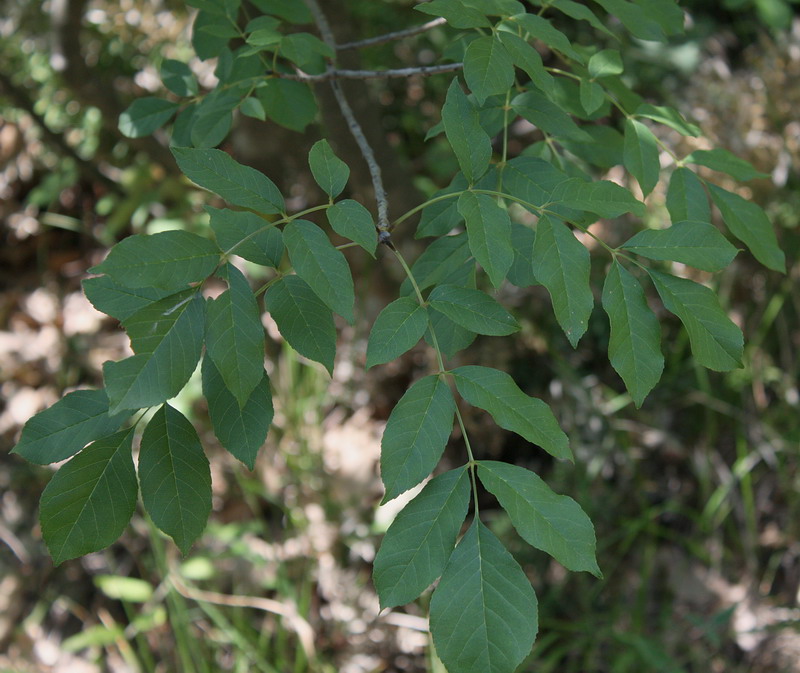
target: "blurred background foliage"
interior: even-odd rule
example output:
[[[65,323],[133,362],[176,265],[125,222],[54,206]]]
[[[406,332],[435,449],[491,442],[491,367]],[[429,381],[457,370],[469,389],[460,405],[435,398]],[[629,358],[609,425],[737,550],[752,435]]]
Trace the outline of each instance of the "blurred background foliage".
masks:
[[[381,491],[377,468],[381,425],[409,382],[428,368],[430,355],[423,348],[365,375],[364,346],[372,318],[398,291],[395,270],[354,256],[362,320],[343,330],[334,378],[296,358],[267,321],[269,367],[276,400],[275,425],[253,473],[217,447],[194,380],[177,402],[200,428],[212,462],[215,507],[208,532],[184,560],[141,514],[113,548],[53,568],[38,532],[37,500],[52,472],[8,455],[24,422],[72,387],[100,385],[101,362],[125,355],[128,343],[115,322],[95,312],[80,293],[80,280],[110,245],[128,234],[184,227],[203,232],[208,222],[200,206],[208,200],[181,177],[168,151],[169,129],[134,141],[117,132],[117,117],[137,96],[166,95],[157,73],[162,59],[187,60],[204,88],[214,87],[213,63],[198,61],[190,46],[192,10],[179,0],[0,0],[0,635],[0,671],[69,673],[198,671],[442,672],[429,648],[422,605],[379,614],[369,572],[376,545],[401,503],[378,508]],[[540,596],[541,628],[538,642],[521,671],[563,672],[800,672],[800,391],[800,266],[800,177],[800,27],[796,0],[685,0],[687,34],[669,46],[630,40],[614,22],[607,24],[620,41],[629,83],[647,99],[674,105],[701,125],[711,145],[729,148],[772,177],[730,187],[766,206],[790,262],[787,277],[767,272],[743,252],[727,272],[710,280],[747,337],[746,368],[722,375],[693,366],[685,335],[671,316],[662,316],[667,365],[662,382],[637,412],[604,357],[609,331],[604,317],[595,314],[588,336],[574,352],[563,339],[541,288],[505,291],[525,326],[521,338],[476,343],[464,357],[507,369],[527,391],[550,401],[573,444],[576,466],[558,466],[469,409],[467,420],[483,455],[526,464],[582,504],[596,524],[603,581],[572,573],[516,541],[509,521],[486,501],[487,523],[506,540],[530,576]],[[353,82],[350,96],[382,162],[396,216],[442,186],[457,168],[442,137],[423,140],[437,120],[448,78]],[[367,172],[320,86],[321,115],[302,134],[239,115],[223,148],[269,174],[298,208],[319,198],[304,159],[311,143],[326,133],[353,169],[349,196],[371,203]],[[340,42],[423,22],[410,0],[326,0]],[[460,49],[447,28],[346,55],[350,63],[374,68],[426,64]],[[560,26],[578,41],[620,47],[616,40],[575,23]],[[511,127],[511,153],[533,151],[537,132],[522,124]],[[624,240],[634,225],[619,220],[598,230],[611,242]],[[679,155],[703,146],[661,129]],[[411,256],[422,250],[410,227],[396,234]],[[649,198],[651,221],[664,220],[663,191]],[[455,462],[463,453],[456,436],[449,449]],[[611,156],[607,176],[624,179]]]

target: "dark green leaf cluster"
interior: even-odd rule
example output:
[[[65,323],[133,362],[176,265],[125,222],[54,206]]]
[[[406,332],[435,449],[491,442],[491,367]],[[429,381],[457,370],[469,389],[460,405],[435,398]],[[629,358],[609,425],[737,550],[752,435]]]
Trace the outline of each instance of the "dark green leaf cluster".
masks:
[[[386,501],[420,487],[389,528],[374,563],[374,580],[383,608],[406,604],[439,580],[430,604],[430,625],[437,652],[451,673],[511,673],[530,651],[538,628],[537,598],[521,567],[480,519],[478,488],[492,493],[522,539],[571,570],[600,576],[593,525],[576,500],[554,493],[537,474],[520,466],[480,459],[480,447],[472,445],[461,414],[466,404],[487,412],[499,427],[517,434],[559,460],[573,461],[568,438],[545,401],[527,395],[506,372],[478,365],[448,366],[447,360],[481,337],[510,337],[522,327],[504,300],[509,284],[521,288],[539,284],[548,292],[556,319],[573,348],[587,331],[598,297],[610,323],[609,360],[638,407],[657,383],[664,367],[660,323],[650,301],[656,299],[684,324],[697,363],[719,372],[742,366],[743,334],[727,316],[714,292],[678,265],[713,274],[727,267],[738,251],[712,221],[709,194],[729,232],[766,267],[782,272],[785,261],[767,217],[758,206],[696,174],[688,165],[701,166],[746,181],[763,175],[725,150],[697,150],[681,160],[661,141],[660,125],[690,137],[701,131],[673,108],[646,103],[626,86],[619,52],[573,42],[557,26],[564,21],[582,21],[612,36],[593,8],[570,0],[539,0],[535,14],[515,0],[431,0],[416,9],[445,19],[450,29],[463,30],[463,77],[450,82],[438,124],[427,137],[444,134],[460,170],[447,187],[394,221],[397,227],[419,212],[418,238],[433,238],[410,267],[391,243],[378,255],[375,223],[366,207],[342,196],[351,170],[322,139],[309,154],[310,171],[328,201],[290,215],[283,197],[268,177],[215,148],[230,130],[233,110],[300,131],[315,117],[316,105],[304,76],[318,74],[335,65],[335,50],[311,33],[285,27],[313,21],[304,3],[287,0],[250,0],[263,15],[244,19],[239,0],[190,0],[198,10],[192,41],[200,59],[217,58],[217,88],[203,95],[189,66],[173,60],[162,63],[163,85],[182,102],[148,97],[135,102],[120,119],[120,130],[133,137],[153,132],[180,110],[173,126],[173,154],[188,179],[227,201],[229,208],[207,207],[214,241],[180,230],[123,239],[85,282],[85,292],[95,307],[120,321],[130,338],[133,356],[104,364],[105,389],[74,391],[27,423],[15,452],[42,464],[70,459],[56,474],[42,497],[42,532],[56,563],[104,547],[121,535],[139,495],[154,522],[186,552],[204,529],[211,505],[209,465],[192,423],[169,403],[199,366],[213,430],[222,445],[251,469],[274,416],[270,383],[264,364],[263,309],[297,353],[333,372],[336,350],[336,315],[354,324],[355,289],[348,262],[325,229],[306,218],[323,210],[331,229],[385,264],[398,263],[407,275],[398,298],[381,310],[369,334],[365,365],[387,364],[426,341],[438,366],[412,384],[390,414],[382,440],[381,471]],[[596,0],[639,40],[664,40],[682,30],[683,13],[672,0]],[[615,248],[602,239],[591,226],[601,218],[640,219],[670,160],[665,202],[670,226],[643,229]],[[467,453],[462,466],[432,476],[457,424]],[[529,125],[542,140],[509,158],[508,128],[517,123]],[[234,257],[268,268],[270,281],[254,292]],[[626,170],[632,188],[595,176],[618,164]],[[590,269],[594,252],[607,269],[602,287],[593,287]],[[212,299],[207,281],[215,276],[227,289]],[[133,467],[132,445],[139,434],[138,470]],[[545,64],[545,50],[559,60],[558,67]],[[641,279],[652,282],[649,300]]]

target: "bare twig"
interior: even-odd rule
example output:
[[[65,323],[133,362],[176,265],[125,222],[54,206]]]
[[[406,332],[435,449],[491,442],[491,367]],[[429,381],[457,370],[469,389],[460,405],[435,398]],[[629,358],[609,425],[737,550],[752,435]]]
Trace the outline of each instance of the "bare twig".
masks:
[[[446,18],[440,17],[418,26],[373,37],[337,45],[337,50],[356,49],[381,44],[391,41],[397,40],[412,36],[429,30],[446,22]]]
[[[430,66],[420,66],[397,69],[379,70],[353,70],[330,68],[324,73],[318,74],[310,74],[300,71],[293,73],[272,72],[274,76],[284,79],[289,79],[308,82],[319,82],[338,79],[361,79],[407,77],[414,75],[428,76],[461,70],[464,64],[458,63],[445,64]]]
[[[380,241],[393,249],[389,231],[388,204],[380,167],[376,161],[374,153],[343,92],[337,79],[331,77],[329,81],[341,112],[346,121],[363,157],[367,163],[375,195],[378,211],[378,222],[377,226]],[[304,0],[314,19],[323,41],[333,50],[336,46],[335,39],[327,19],[316,0]],[[335,69],[329,64],[329,72]]]

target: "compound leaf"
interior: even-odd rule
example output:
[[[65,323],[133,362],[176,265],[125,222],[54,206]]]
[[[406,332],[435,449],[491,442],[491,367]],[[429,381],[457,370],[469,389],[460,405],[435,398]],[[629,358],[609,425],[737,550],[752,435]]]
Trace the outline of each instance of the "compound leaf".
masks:
[[[375,225],[371,214],[360,202],[346,198],[327,209],[326,215],[334,231],[338,234],[358,244],[374,257],[377,246],[377,239]]]
[[[327,140],[323,139],[314,144],[309,153],[309,164],[315,180],[325,193],[333,199],[343,191],[349,177],[350,171],[349,167],[334,153]]]
[[[497,94],[505,94],[514,82],[514,70],[512,58],[499,38],[493,35],[479,37],[471,42],[465,52],[463,69],[466,82],[481,106],[489,96]]]
[[[254,469],[257,454],[266,439],[274,414],[269,378],[262,368],[261,378],[244,405],[240,406],[233,394],[226,386],[221,374],[210,358],[205,357],[202,366],[202,381],[203,393],[207,400],[209,414],[214,432],[223,447],[250,469]]]
[[[423,335],[428,325],[427,310],[415,300],[409,297],[402,297],[388,304],[378,316],[371,330],[368,342],[366,365],[368,369],[378,364],[382,364],[395,359],[413,347]]]
[[[187,177],[198,185],[217,194],[231,204],[251,209],[264,214],[280,213],[285,211],[284,200],[274,183],[258,170],[238,163],[226,153],[217,149],[205,149],[172,147],[171,150],[181,170]]]
[[[640,407],[646,396],[660,379],[664,365],[664,359],[660,349],[660,326],[658,320],[648,305],[642,288],[637,279],[615,260],[606,278],[602,295],[603,307],[609,317],[611,329],[608,351],[611,364],[622,378],[636,405]]]
[[[764,210],[754,202],[745,199],[738,195],[707,182],[712,199],[719,209],[726,224],[733,235],[745,244],[760,263],[773,270],[786,273],[784,252],[779,248],[774,230]]]
[[[529,441],[540,446],[557,459],[573,460],[567,437],[558,424],[549,406],[541,400],[526,395],[507,373],[491,368],[478,366],[463,366],[452,371],[459,394],[469,403],[488,412],[499,426],[507,430],[514,432]]]
[[[249,399],[253,390],[263,379],[264,345],[264,332],[256,299],[247,280],[236,267],[229,265],[225,269],[229,288],[215,299],[209,301],[206,313],[206,346],[207,354],[220,371],[227,388],[235,397],[241,409]]]
[[[156,526],[172,538],[184,555],[204,530],[211,507],[211,480],[209,464],[194,427],[181,413],[165,403],[153,416],[142,435],[139,459],[139,475],[143,504]]]
[[[636,178],[645,197],[651,192],[658,182],[660,171],[659,151],[657,141],[652,132],[643,124],[633,119],[627,119],[625,124],[623,157],[625,168]]]
[[[138,234],[127,237],[113,247],[104,261],[90,269],[91,273],[106,274],[118,283],[131,288],[151,287],[175,290],[183,289],[190,283],[202,280],[212,273],[220,258],[220,250],[212,241],[186,231],[172,230],[149,235]]]
[[[425,335],[425,341],[433,347],[435,343],[446,357],[451,357],[472,344],[476,337],[476,333],[459,325],[443,314],[429,306],[428,311],[430,323],[430,328]],[[432,334],[436,335],[436,340],[433,339]]]
[[[387,502],[419,483],[429,475],[439,460],[452,430],[455,405],[449,386],[435,374],[418,380],[406,392],[390,414],[384,433],[381,446],[381,475],[386,492],[382,502]]]
[[[638,233],[622,245],[623,249],[629,250],[649,259],[675,261],[710,272],[716,272],[726,267],[739,252],[716,228],[707,222],[691,221],[679,221],[668,228],[660,230],[648,230]]]
[[[523,13],[511,17],[511,21],[518,23],[532,38],[540,40],[554,50],[580,63],[584,62],[582,55],[575,50],[570,41],[564,33],[554,27],[549,20],[534,14],[528,13]]]
[[[130,414],[109,415],[109,403],[105,390],[79,390],[69,393],[50,407],[38,413],[26,422],[19,441],[12,451],[31,462],[42,465],[65,460],[79,451],[90,442],[115,432]]]
[[[490,196],[466,191],[459,197],[457,206],[459,212],[465,219],[470,248],[475,258],[486,272],[495,287],[500,287],[514,259],[514,253],[511,242],[511,222],[507,211],[503,208]]]
[[[685,136],[696,137],[702,134],[701,129],[696,125],[687,121],[676,109],[668,106],[656,106],[644,103],[637,107],[634,116],[643,117],[656,121],[669,127]]]
[[[373,580],[380,599],[381,609],[407,604],[418,596],[440,576],[455,545],[456,539],[468,510],[470,489],[468,471],[465,466],[433,478],[414,499],[410,501],[398,515],[384,536],[373,564]]]
[[[574,348],[587,329],[594,302],[590,284],[590,258],[588,250],[577,239],[569,228],[559,221],[542,215],[537,225],[533,253],[534,273],[537,279],[549,291],[557,320]]]
[[[511,104],[514,111],[546,133],[554,136],[571,138],[588,142],[592,141],[589,135],[575,123],[568,113],[547,97],[537,91],[529,91],[513,97]]]
[[[179,96],[186,97],[193,96],[198,93],[198,83],[192,71],[186,63],[172,59],[166,59],[162,64],[160,73],[162,81],[165,87],[173,93]]]
[[[210,214],[210,225],[221,248],[228,254],[234,254],[260,265],[277,268],[280,264],[284,249],[281,231],[257,214],[245,211],[236,211],[205,206],[204,209]]]
[[[265,296],[265,306],[275,321],[281,334],[292,347],[300,354],[323,365],[332,375],[336,346],[336,330],[331,312],[304,280],[298,276],[290,275],[282,278],[269,288]]]
[[[193,372],[199,360],[202,348],[205,314],[205,303],[201,296],[192,291],[179,295],[171,296],[149,305],[129,318],[125,324],[135,355],[118,362],[106,362],[103,367],[107,395],[114,413],[121,409],[137,409],[156,405],[178,394]]]
[[[432,308],[440,312],[462,327],[479,334],[501,336],[510,334],[519,330],[519,325],[512,315],[507,312],[498,302],[485,293],[479,290],[451,285],[439,285],[430,294],[429,301]]]
[[[712,290],[693,281],[648,269],[650,275],[666,309],[678,317],[687,330],[693,355],[699,364],[716,371],[727,371],[741,367],[741,361],[743,346],[743,336],[741,331],[728,317],[720,306],[718,299]]]
[[[552,94],[554,85],[552,75],[545,69],[540,54],[532,45],[513,33],[505,31],[499,31],[498,36],[511,57],[514,65],[522,69],[530,77],[531,81],[537,88],[546,93]]]
[[[546,552],[571,571],[587,571],[599,578],[602,574],[596,560],[596,541],[594,528],[591,521],[579,504],[571,498],[554,493],[540,477],[528,469],[507,463],[494,461],[479,461],[478,473],[483,485],[496,496],[500,504],[508,514],[514,527],[523,539],[534,547]]]
[[[446,135],[464,175],[470,184],[478,180],[488,169],[492,151],[489,137],[480,124],[478,112],[461,89],[457,78],[455,77],[448,90],[445,103],[442,109],[442,120]]]
[[[353,324],[354,285],[348,264],[343,254],[332,245],[327,235],[319,227],[308,221],[295,219],[284,227],[283,238],[292,264],[297,274],[305,281],[327,306]]]
[[[301,82],[277,78],[271,78],[262,83],[256,92],[258,98],[261,102],[268,117],[277,123],[291,130],[302,132],[308,124],[312,122],[316,116],[318,109],[317,104],[308,84]]]
[[[538,629],[538,608],[536,596],[522,569],[498,539],[477,518],[451,555],[430,603],[430,626],[436,652],[448,670],[460,673],[513,673],[530,651]]]
[[[136,505],[138,489],[131,451],[133,428],[95,441],[58,470],[41,495],[40,518],[43,537],[55,564],[105,548],[111,544],[120,536],[130,520]]]

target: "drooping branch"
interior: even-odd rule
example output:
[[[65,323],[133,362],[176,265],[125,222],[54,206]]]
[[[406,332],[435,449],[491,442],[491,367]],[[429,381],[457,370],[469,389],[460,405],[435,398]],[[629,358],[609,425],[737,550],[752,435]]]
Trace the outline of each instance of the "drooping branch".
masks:
[[[446,22],[446,18],[440,17],[418,26],[373,37],[336,45],[337,50],[355,49],[367,47],[385,43],[391,41],[398,40],[425,32]]]
[[[310,74],[299,71],[291,73],[272,72],[276,77],[308,82],[318,82],[341,79],[403,78],[415,75],[428,76],[461,70],[464,64],[458,63],[445,64],[430,66],[418,66],[398,69],[376,70],[354,70],[330,68],[324,73],[318,74]]]
[[[388,203],[380,169],[373,151],[344,94],[337,79],[331,77],[329,81],[338,105],[368,167],[375,195],[378,212],[378,224],[379,240],[392,248],[389,230]],[[304,0],[312,15],[323,41],[333,50],[336,46],[335,39],[327,19],[316,0]],[[329,71],[333,69],[329,64]]]

